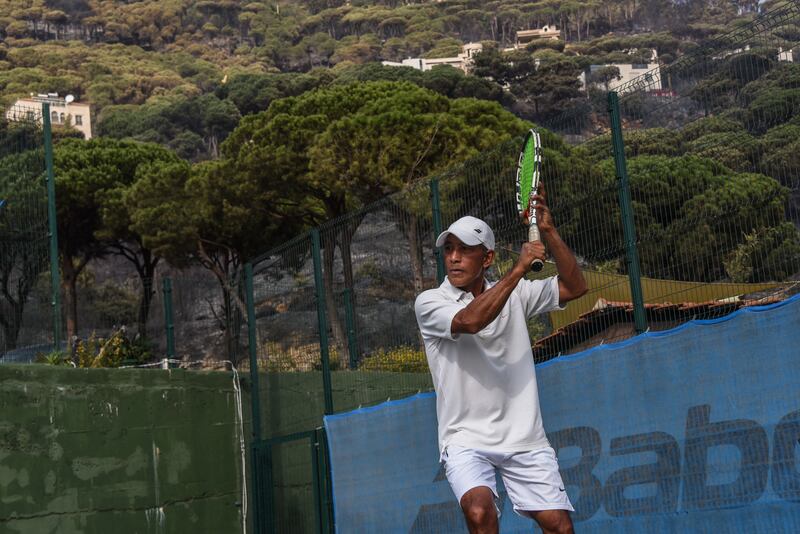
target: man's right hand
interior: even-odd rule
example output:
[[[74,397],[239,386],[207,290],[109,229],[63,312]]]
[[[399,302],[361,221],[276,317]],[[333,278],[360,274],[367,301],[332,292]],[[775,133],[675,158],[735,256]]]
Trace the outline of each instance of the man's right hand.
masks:
[[[523,243],[517,262],[513,268],[524,275],[529,271],[534,260],[538,259],[544,262],[546,258],[546,255],[544,243],[540,241],[533,242],[527,242]]]

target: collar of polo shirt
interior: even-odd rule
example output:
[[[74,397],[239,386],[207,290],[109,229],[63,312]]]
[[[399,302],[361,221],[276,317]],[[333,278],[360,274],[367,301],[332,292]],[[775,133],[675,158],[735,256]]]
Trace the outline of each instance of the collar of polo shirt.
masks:
[[[444,281],[440,287],[445,290],[447,295],[451,297],[456,302],[460,301],[468,292],[465,291],[457,287],[452,285],[447,277],[445,277]],[[493,286],[495,283],[488,280],[484,277],[484,288],[487,289]]]

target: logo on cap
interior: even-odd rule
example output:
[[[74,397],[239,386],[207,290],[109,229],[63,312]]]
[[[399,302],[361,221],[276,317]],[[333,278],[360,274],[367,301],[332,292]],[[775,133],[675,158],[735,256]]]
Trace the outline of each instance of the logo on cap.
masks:
[[[475,232],[480,234],[481,232],[482,234],[482,230],[478,228],[475,228],[474,230]]]

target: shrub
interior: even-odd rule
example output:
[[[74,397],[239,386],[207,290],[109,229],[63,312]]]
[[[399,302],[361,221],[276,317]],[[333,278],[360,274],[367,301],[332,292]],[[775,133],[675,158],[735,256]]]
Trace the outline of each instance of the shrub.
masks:
[[[130,341],[125,334],[124,329],[120,329],[106,339],[99,337],[93,332],[89,338],[78,342],[75,350],[79,367],[88,368],[117,367],[126,364],[139,364],[151,358],[150,346],[145,339],[139,338]]]
[[[406,372],[428,372],[429,370],[426,357],[424,351],[419,350],[409,346],[402,346],[387,350],[381,349],[371,355],[363,360],[360,366],[360,370],[375,371]]]
[[[37,355],[36,362],[55,366],[62,366],[69,365],[70,361],[69,353],[62,351],[55,350],[48,353],[42,353]]]
[[[266,359],[260,358],[258,362],[259,369],[269,372],[296,372],[316,370],[322,370],[322,365],[319,344],[315,343],[305,343],[297,342],[285,348],[281,343],[264,340],[262,349],[266,355]],[[331,370],[339,370],[338,350],[332,343],[329,347],[329,361]]]
[[[785,280],[797,272],[798,261],[800,257],[800,234],[792,222],[785,222],[778,226],[766,228],[759,228],[745,235],[745,241],[730,253],[724,262],[725,270],[732,281],[739,283],[753,283]]]
[[[300,369],[296,360],[290,352],[283,351],[278,343],[270,342],[266,342],[265,348],[267,356],[266,361],[261,358],[258,362],[259,368],[268,372],[284,372],[299,371]]]

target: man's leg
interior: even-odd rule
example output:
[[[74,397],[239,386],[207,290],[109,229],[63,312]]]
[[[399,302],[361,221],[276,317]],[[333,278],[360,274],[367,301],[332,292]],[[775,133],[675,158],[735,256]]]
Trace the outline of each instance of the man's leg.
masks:
[[[464,494],[460,501],[461,507],[465,517],[470,534],[497,534],[499,531],[497,511],[495,505],[493,492],[488,486],[480,486],[471,489]]]
[[[498,514],[494,499],[497,494],[495,468],[487,453],[452,445],[447,447],[443,453],[445,464],[446,475],[457,500],[460,504],[470,533],[483,533],[498,534]]]
[[[536,450],[508,455],[498,467],[510,499],[515,511],[522,516],[533,518],[539,525],[545,534],[570,534],[574,533],[569,511],[574,510],[559,472],[557,459],[551,446]]]
[[[569,513],[565,510],[546,510],[544,511],[528,512],[533,519],[539,524],[544,534],[574,534],[573,525]]]

